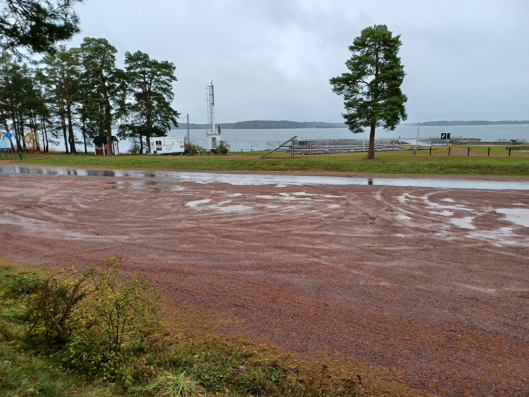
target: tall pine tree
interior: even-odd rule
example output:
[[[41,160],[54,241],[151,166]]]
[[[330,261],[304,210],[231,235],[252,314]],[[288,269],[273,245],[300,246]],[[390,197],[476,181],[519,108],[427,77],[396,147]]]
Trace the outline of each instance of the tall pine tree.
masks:
[[[376,127],[383,127],[390,130],[394,130],[400,121],[407,119],[405,108],[407,97],[402,93],[401,88],[405,74],[398,53],[401,44],[400,35],[394,36],[385,25],[377,25],[363,29],[360,36],[354,39],[353,43],[349,48],[353,56],[345,63],[350,72],[344,73],[340,76],[330,79],[330,83],[333,87],[333,92],[344,96],[344,106],[347,112],[342,115],[350,130],[354,133],[363,133],[365,126],[370,128],[368,159],[374,159],[375,135]]]

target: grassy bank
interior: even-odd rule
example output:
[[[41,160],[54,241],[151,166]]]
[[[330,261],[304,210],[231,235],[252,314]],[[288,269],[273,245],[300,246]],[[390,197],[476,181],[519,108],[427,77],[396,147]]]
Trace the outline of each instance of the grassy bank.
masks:
[[[71,316],[72,339],[50,345],[42,333],[46,324],[32,329],[32,317],[28,316],[38,299],[42,286],[54,280],[62,280],[57,284],[71,289],[80,275],[66,280],[47,277],[41,269],[0,259],[0,394],[4,396],[191,396],[283,396],[417,396],[426,394],[410,388],[403,382],[400,374],[338,357],[326,357],[310,362],[298,359],[289,354],[282,353],[272,346],[256,343],[244,336],[225,338],[214,333],[215,318],[222,318],[224,322],[229,321],[229,314],[209,312],[181,304],[161,304],[165,316],[157,330],[139,339],[135,337],[121,347],[120,359],[100,360],[106,345],[90,343],[79,354],[78,350],[83,336],[104,337],[102,332],[90,333],[92,329],[77,321],[84,321],[86,310],[80,310],[81,317]],[[101,294],[94,302],[89,301],[103,290],[101,282],[98,289],[92,290],[87,298],[90,307],[99,305]],[[130,284],[116,285],[119,295],[108,295],[120,299],[129,291]],[[90,366],[80,366],[75,360],[83,360]],[[45,308],[49,308],[50,297],[47,295]],[[92,370],[90,364],[98,360],[98,365]],[[145,280],[136,285],[145,287]],[[103,317],[108,317],[110,313],[107,309]],[[77,357],[70,361],[64,357]],[[132,354],[127,361],[127,351]]]
[[[55,154],[37,156],[28,154],[20,164],[83,167],[100,167],[121,169],[130,168],[207,170],[230,171],[294,171],[317,172],[381,173],[394,174],[448,174],[529,176],[529,153],[522,152],[512,153],[511,157],[447,156],[445,149],[436,149],[430,157],[425,149],[415,156],[408,151],[402,152],[378,152],[375,160],[367,160],[365,153],[358,153],[315,156],[298,156],[292,159],[281,153],[274,157],[262,159],[258,156],[264,152],[237,153],[237,156],[168,156],[130,155],[110,156],[78,155],[78,156]]]

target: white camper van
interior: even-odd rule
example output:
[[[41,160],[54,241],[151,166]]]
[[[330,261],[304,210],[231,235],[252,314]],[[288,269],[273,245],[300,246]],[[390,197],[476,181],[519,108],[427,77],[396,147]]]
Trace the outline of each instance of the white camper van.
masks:
[[[150,153],[157,155],[169,154],[178,153],[184,153],[185,149],[184,144],[184,137],[150,137]]]

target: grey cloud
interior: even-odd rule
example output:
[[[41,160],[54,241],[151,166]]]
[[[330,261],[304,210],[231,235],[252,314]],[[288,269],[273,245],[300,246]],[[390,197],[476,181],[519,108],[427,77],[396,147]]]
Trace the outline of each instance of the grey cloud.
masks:
[[[205,86],[213,79],[216,86],[218,120],[226,122],[253,119],[275,119],[341,121],[342,99],[331,92],[328,79],[345,71],[344,63],[350,54],[347,48],[365,26],[385,23],[396,34],[401,34],[403,43],[401,54],[407,75],[403,88],[409,99],[407,108],[410,120],[449,119],[528,119],[529,90],[527,42],[529,38],[529,2],[513,0],[428,0],[374,0],[367,2],[344,0],[181,0],[177,2],[166,0],[90,0],[78,7],[84,36],[108,38],[120,51],[118,59],[122,62],[124,52],[141,50],[158,59],[171,61],[176,65],[178,81],[175,85],[175,107],[184,114],[188,112],[196,123],[205,120]],[[78,37],[70,44],[77,45],[82,37]]]

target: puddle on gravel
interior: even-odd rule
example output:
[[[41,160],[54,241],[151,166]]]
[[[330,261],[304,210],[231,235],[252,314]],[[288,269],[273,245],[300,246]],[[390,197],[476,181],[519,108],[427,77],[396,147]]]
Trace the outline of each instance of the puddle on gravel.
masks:
[[[505,219],[508,221],[524,227],[529,227],[529,209],[515,208],[504,208],[494,210],[498,213],[505,215]]]
[[[205,204],[211,202],[209,201],[213,201],[210,199],[201,199],[203,200],[198,200],[189,202],[185,205],[191,207],[196,207],[202,204]]]
[[[220,206],[220,202],[218,206],[211,208],[222,212],[238,212],[245,211],[253,209],[253,207],[242,205],[241,205],[240,205]]]
[[[498,247],[507,246],[526,246],[526,241],[525,236],[523,241],[520,241],[519,236],[513,233],[513,229],[509,227],[501,227],[495,230],[491,230],[473,231],[468,233],[466,237],[471,238],[475,238],[483,240],[487,240],[494,245]]]
[[[472,223],[474,217],[465,217],[461,218],[453,218],[448,221],[461,228],[475,230],[476,228]]]
[[[452,216],[454,215],[452,211],[449,211],[445,210],[440,212],[430,211],[429,213],[431,214],[445,216]]]
[[[363,185],[413,187],[447,188],[460,189],[515,190],[529,190],[529,182],[485,181],[435,179],[381,178],[310,176],[280,175],[242,174],[229,174],[194,172],[160,171],[126,170],[76,169],[57,167],[44,167],[0,165],[0,174],[19,174],[38,175],[77,176],[119,177],[142,178],[166,178],[180,182],[213,183],[228,183],[234,185],[276,185],[280,187],[291,185]]]
[[[398,219],[403,220],[411,220],[412,218],[408,216],[402,214],[398,214],[397,217]]]

